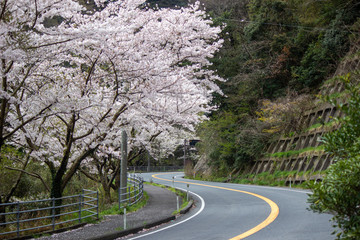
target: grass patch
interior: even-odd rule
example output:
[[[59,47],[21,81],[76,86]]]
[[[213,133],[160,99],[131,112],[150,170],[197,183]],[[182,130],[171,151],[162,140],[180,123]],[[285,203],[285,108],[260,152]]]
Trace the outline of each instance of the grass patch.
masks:
[[[125,229],[122,227],[118,227],[114,229],[117,231],[121,231]]]
[[[248,184],[262,185],[271,186],[287,186],[286,182],[290,179],[295,180],[295,178],[303,176],[307,178],[320,174],[324,174],[324,170],[323,172],[316,171],[318,172],[312,172],[312,170],[309,170],[305,172],[289,171],[275,171],[274,173],[264,172],[254,176],[253,174],[251,177],[248,175],[240,176],[234,181],[235,183]],[[308,181],[305,181],[301,183],[292,183],[292,187],[300,188],[304,189],[308,189]]]
[[[182,197],[183,201],[183,202],[181,206],[180,205],[180,209],[173,212],[172,215],[176,215],[180,213],[180,211],[186,207],[188,205],[189,201],[186,201],[186,195],[183,199]]]
[[[340,124],[339,123],[338,119],[330,117],[331,119],[330,121],[324,124],[322,123],[317,123],[312,125],[303,131],[305,133],[307,133],[319,130],[321,129],[322,130],[328,131],[332,129],[336,124]]]
[[[317,123],[315,124],[314,124],[308,128],[304,130],[306,131],[303,132],[307,132],[311,130],[319,128],[325,125],[321,123]]]
[[[308,147],[303,149],[297,150],[292,150],[284,152],[277,152],[272,154],[268,154],[267,157],[280,158],[285,158],[293,156],[297,156],[301,154],[313,152],[318,151],[323,151],[325,146],[321,145],[317,147]]]
[[[286,181],[287,181],[291,178],[293,182],[297,177],[304,176],[308,178],[320,174],[324,174],[324,171],[320,172],[321,171],[312,172],[312,169],[305,172],[299,172],[295,171],[276,171],[272,173],[266,172],[261,173],[256,175],[252,174],[247,174],[239,176],[235,178],[228,182],[240,184],[249,184],[266,186],[270,186],[283,187],[287,185]],[[301,183],[296,183],[292,182],[292,187],[297,188],[308,189],[309,183],[310,181],[305,181]],[[213,181],[221,178],[212,178],[212,182]],[[203,178],[199,180],[204,180]]]
[[[102,219],[106,215],[113,215],[124,214],[124,208],[119,209],[119,207],[118,203],[114,203],[103,210],[99,213],[99,218]],[[142,199],[138,202],[130,206],[126,206],[126,209],[127,213],[134,212],[140,209],[146,205],[149,198],[148,194],[144,190],[144,195]]]

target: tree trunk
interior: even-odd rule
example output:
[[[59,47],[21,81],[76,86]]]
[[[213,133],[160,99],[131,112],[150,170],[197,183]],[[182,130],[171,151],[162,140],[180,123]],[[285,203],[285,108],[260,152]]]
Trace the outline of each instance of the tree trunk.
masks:
[[[105,202],[106,204],[110,204],[112,203],[111,194],[111,187],[107,184],[103,184],[102,183],[105,194]]]
[[[62,204],[62,198],[61,200],[62,194],[63,192],[61,187],[62,183],[62,177],[58,178],[54,177],[52,181],[51,192],[51,198],[61,198],[55,200],[55,206],[61,206]],[[56,215],[61,213],[61,208],[57,208],[56,207],[55,212]],[[51,209],[50,211],[52,211]]]
[[[73,143],[73,136],[75,127],[76,117],[74,112],[73,114],[67,128],[66,139],[66,145],[64,150],[64,154],[61,161],[60,167],[59,167],[56,172],[54,165],[52,163],[52,169],[50,169],[52,173],[52,181],[51,194],[51,198],[61,198],[64,189],[63,182],[63,178],[67,169],[68,164],[72,147]],[[62,199],[56,199],[55,202],[55,206],[61,206],[62,202]],[[56,214],[60,214],[61,210],[61,208],[56,208],[55,211]]]

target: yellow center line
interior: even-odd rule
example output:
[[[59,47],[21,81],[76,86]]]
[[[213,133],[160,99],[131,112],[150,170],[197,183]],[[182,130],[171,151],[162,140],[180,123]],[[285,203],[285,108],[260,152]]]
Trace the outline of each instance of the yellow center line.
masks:
[[[215,186],[204,184],[190,182],[182,181],[175,181],[173,182],[189,184],[214,188],[226,190],[231,191],[238,192],[254,196],[261,199],[267,203],[270,207],[271,211],[268,217],[262,222],[258,225],[251,229],[241,234],[230,239],[231,240],[238,240],[243,239],[259,231],[267,226],[273,222],[277,217],[279,213],[279,208],[276,203],[269,199],[263,196],[250,192],[234,189],[223,187]],[[156,176],[161,175],[165,175],[162,173],[158,174],[155,174],[151,177],[161,180],[172,182],[172,180],[164,179]]]

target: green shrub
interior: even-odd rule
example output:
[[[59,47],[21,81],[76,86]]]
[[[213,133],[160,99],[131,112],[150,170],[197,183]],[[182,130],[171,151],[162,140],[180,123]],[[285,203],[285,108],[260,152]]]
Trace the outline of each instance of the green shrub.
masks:
[[[323,139],[326,152],[333,155],[336,163],[329,167],[322,182],[312,184],[313,194],[309,197],[310,209],[316,212],[330,212],[334,213],[333,221],[336,222],[336,230],[338,239],[360,239],[360,184],[360,121],[360,87],[359,83],[352,83],[351,80],[358,80],[359,75],[355,75],[356,79],[350,77],[350,74],[341,78],[349,95],[348,104],[338,104],[333,100],[329,100],[347,115],[340,121],[341,125],[339,129],[326,135]]]
[[[314,183],[310,186],[314,191],[313,195],[309,197],[310,207],[313,211],[322,213],[325,212],[331,212],[335,213],[333,219],[337,223],[336,228],[343,230],[337,234],[338,239],[360,239],[360,210],[359,206],[360,202],[360,156],[348,159],[341,160],[329,167],[327,174],[321,183]]]

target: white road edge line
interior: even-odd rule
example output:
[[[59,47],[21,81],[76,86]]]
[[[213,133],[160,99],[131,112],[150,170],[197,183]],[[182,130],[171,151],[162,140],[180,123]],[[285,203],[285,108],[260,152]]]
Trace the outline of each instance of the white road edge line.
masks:
[[[189,193],[193,194],[198,197],[201,201],[201,206],[200,210],[190,217],[172,225],[159,229],[158,230],[147,233],[133,238],[128,239],[130,240],[137,239],[153,234],[157,233],[176,226],[183,223],[188,221],[196,216],[202,212],[205,207],[205,202],[203,198],[199,195],[193,192],[188,191],[190,192]],[[185,191],[187,190],[180,188],[179,188],[178,189]]]

